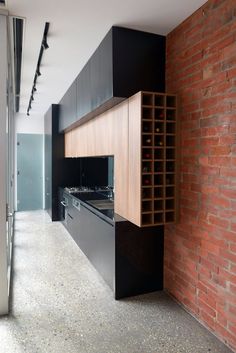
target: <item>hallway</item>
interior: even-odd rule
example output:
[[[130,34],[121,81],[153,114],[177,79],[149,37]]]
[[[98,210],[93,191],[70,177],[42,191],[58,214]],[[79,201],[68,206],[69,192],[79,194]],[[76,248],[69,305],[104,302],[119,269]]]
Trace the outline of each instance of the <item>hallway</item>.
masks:
[[[13,299],[11,316],[0,319],[0,353],[121,353],[230,353],[231,351],[165,294],[161,292],[115,301],[109,288],[97,273],[60,223],[52,223],[44,211],[16,213],[16,220]]]

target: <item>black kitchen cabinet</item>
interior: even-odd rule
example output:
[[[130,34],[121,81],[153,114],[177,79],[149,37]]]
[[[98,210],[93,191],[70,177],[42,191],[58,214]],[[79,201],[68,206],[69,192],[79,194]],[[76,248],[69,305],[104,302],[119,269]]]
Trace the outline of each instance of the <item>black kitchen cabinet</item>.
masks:
[[[163,226],[156,227],[142,228],[136,226],[125,220],[118,217],[117,220],[106,220],[100,212],[79,199],[66,193],[61,193],[62,200],[66,200],[67,207],[65,207],[65,220],[63,223],[77,244],[84,253],[112,290],[116,299],[163,289]]]
[[[85,185],[88,186],[103,185],[107,185],[108,181],[108,158],[101,157],[93,158],[64,158],[64,134],[59,133],[59,105],[53,104],[46,113],[44,119],[44,137],[45,145],[44,149],[45,161],[45,208],[48,212],[53,222],[60,220],[60,211],[58,207],[59,203],[58,194],[58,187]],[[98,170],[100,171],[99,173],[95,172]]]
[[[77,121],[79,116],[80,117],[85,116],[86,114],[92,110],[91,86],[91,65],[89,60],[81,72],[79,76],[80,77],[76,79],[76,90],[75,92],[76,94],[74,103],[75,103],[75,108],[76,118],[75,122]]]
[[[58,126],[59,120],[59,106],[54,104],[49,108],[49,109],[45,115],[45,120],[44,118],[45,126],[44,124],[45,132],[44,136],[45,140],[45,203],[45,208],[48,212],[52,220],[55,221],[59,219],[58,208],[58,188],[62,183],[63,179],[64,161],[64,136],[61,134],[59,134]]]
[[[63,97],[60,102],[60,110],[59,114],[60,114],[59,126],[59,130],[62,131],[69,125],[75,123],[77,117],[76,104],[76,97],[77,93],[76,88],[77,83],[78,82],[74,81],[67,91]]]
[[[113,225],[105,221],[95,214],[90,210],[80,203],[80,208],[79,210],[74,207],[72,214],[74,226],[71,226],[69,231],[73,238],[80,248],[88,258],[110,287],[114,290],[115,268],[115,258],[114,254],[115,244],[115,229]]]
[[[116,236],[115,255],[115,266],[116,270],[115,275],[115,295],[116,299],[146,293],[163,289],[163,264],[164,242],[164,226],[141,228],[127,221],[125,222],[117,222],[115,232]]]
[[[88,61],[60,102],[60,131],[66,131],[86,121],[110,108],[124,99],[131,96],[141,90],[165,92],[165,37],[160,35],[114,26],[109,31],[92,56]]]

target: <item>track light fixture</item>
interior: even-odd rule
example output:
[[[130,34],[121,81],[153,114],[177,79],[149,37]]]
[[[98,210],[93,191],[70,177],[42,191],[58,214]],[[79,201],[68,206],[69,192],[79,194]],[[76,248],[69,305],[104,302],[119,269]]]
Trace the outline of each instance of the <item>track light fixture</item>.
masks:
[[[45,50],[49,48],[49,46],[47,42],[46,38],[44,38],[42,44],[42,46]]]
[[[39,67],[37,67],[36,72],[37,76],[41,76],[41,71],[40,73]]]
[[[47,42],[47,38],[49,27],[49,22],[46,22],[45,24],[42,41],[41,43],[39,55],[37,64],[34,78],[32,87],[31,94],[27,110],[27,116],[31,115],[29,113],[29,112],[32,108],[31,104],[34,99],[33,94],[37,91],[36,87],[37,79],[40,75],[41,76],[40,68],[42,57],[44,50],[48,49],[49,47],[48,43]]]

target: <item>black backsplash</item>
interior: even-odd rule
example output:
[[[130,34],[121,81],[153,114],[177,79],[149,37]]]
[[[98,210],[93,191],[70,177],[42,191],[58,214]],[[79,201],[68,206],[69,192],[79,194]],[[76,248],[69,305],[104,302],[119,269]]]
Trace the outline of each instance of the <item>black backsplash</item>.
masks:
[[[88,186],[92,187],[97,186],[104,186],[108,185],[108,157],[88,157],[84,158],[65,158],[65,169],[66,179],[63,186]]]
[[[89,187],[98,186],[107,186],[108,184],[108,158],[106,157],[93,157],[89,158],[80,158],[81,162],[81,185],[84,186],[91,186]]]

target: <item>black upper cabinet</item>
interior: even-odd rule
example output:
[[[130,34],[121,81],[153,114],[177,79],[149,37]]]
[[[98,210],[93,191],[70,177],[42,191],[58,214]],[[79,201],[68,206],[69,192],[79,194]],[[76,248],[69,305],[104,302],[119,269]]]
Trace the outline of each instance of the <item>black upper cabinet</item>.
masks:
[[[112,51],[112,31],[110,31],[103,40],[89,61],[91,66],[91,86],[92,106],[92,110],[96,109],[101,105],[108,101],[113,95],[113,74]],[[78,79],[79,82],[79,76]]]
[[[76,106],[76,92],[77,88],[76,86],[77,84],[76,79],[69,88],[63,97],[60,102],[59,115],[60,115],[59,124],[59,130],[62,131],[68,127],[70,125],[71,125],[76,122],[77,117]]]
[[[85,66],[79,75],[79,76],[76,81],[76,104],[75,108],[76,114],[77,117],[81,117],[85,115],[89,112],[90,112],[92,108],[91,95],[91,64],[89,60]]]
[[[165,37],[155,34],[117,27],[112,27],[113,41],[113,92],[114,96],[121,97],[129,97],[141,90],[146,91],[152,91],[165,92]]]
[[[60,131],[68,130],[86,121],[110,108],[124,99],[136,93],[141,90],[165,92],[165,37],[160,35],[119,27],[112,27],[67,92],[60,102]]]

